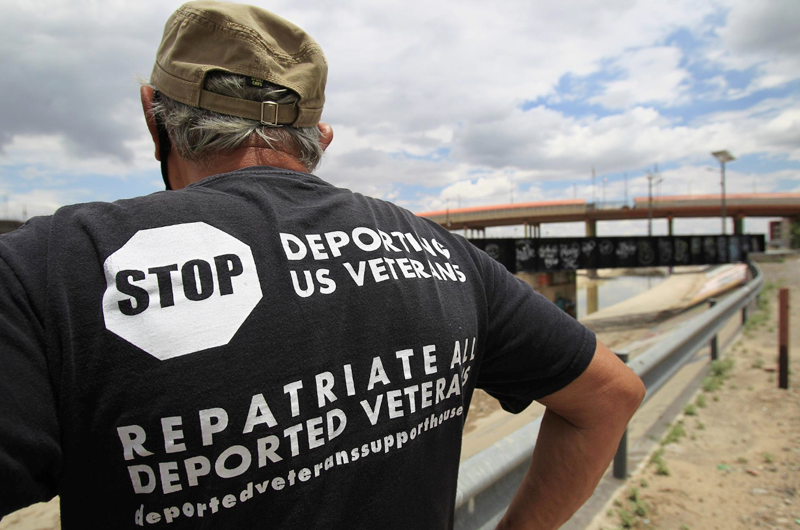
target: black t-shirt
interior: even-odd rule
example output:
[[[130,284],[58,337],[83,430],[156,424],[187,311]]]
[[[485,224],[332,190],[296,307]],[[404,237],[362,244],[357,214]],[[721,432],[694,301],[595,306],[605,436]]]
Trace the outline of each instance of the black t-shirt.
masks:
[[[0,241],[0,514],[60,494],[63,528],[411,528],[451,528],[463,424],[474,388],[484,388],[513,413],[566,385],[587,367],[595,348],[595,336],[467,241],[396,206],[335,187],[311,175],[267,168],[251,168],[212,177],[179,191],[163,192],[131,200],[64,207],[51,217],[35,218]]]

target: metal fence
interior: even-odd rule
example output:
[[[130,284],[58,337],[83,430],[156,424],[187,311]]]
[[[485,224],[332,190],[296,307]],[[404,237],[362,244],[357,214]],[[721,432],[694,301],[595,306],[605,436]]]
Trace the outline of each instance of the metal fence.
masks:
[[[459,473],[456,501],[455,526],[456,530],[492,530],[500,519],[527,470],[541,423],[541,417],[462,463]],[[700,315],[681,324],[679,329],[627,363],[630,368],[644,381],[647,390],[645,401],[651,397],[683,366],[702,348],[716,341],[717,335],[733,316],[741,312],[743,324],[746,319],[749,305],[758,295],[764,285],[764,277],[760,270],[751,261],[750,268],[754,277],[747,284]],[[625,477],[624,469],[627,458],[627,436],[624,436],[615,460],[615,476]]]

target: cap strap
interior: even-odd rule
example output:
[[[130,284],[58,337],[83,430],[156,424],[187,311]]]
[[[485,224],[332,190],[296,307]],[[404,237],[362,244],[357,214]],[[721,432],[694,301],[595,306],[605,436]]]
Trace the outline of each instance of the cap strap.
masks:
[[[292,104],[278,104],[274,102],[259,102],[235,98],[214,93],[203,89],[200,94],[199,107],[219,113],[253,120],[269,126],[290,125],[295,124],[299,116],[298,108]]]

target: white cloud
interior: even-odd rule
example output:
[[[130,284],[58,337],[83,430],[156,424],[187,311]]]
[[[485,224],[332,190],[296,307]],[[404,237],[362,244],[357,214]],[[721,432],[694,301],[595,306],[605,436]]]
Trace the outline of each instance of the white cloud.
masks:
[[[0,133],[0,149],[19,135],[57,135],[62,137],[68,150],[86,159],[113,157],[129,163],[135,155],[125,143],[136,138],[143,129],[135,74],[149,74],[163,23],[171,9],[167,3],[132,3],[116,1],[98,3],[89,1],[65,2],[36,0],[31,2],[4,3],[0,8],[4,28],[0,35],[0,61],[4,66],[0,81],[0,112],[3,116],[3,129]],[[159,25],[153,23],[154,16],[162,19]]]
[[[628,51],[614,60],[609,67],[611,71],[618,71],[622,73],[621,79],[607,82],[601,94],[591,98],[590,102],[600,104],[608,108],[626,108],[645,103],[658,103],[668,107],[687,101],[686,94],[688,87],[689,72],[681,67],[682,53],[680,49],[675,47],[652,47]]]
[[[734,4],[728,15],[727,24],[717,30],[721,41],[718,53],[720,61],[730,69],[743,70],[755,67],[758,73],[750,85],[739,95],[745,95],[764,89],[779,86],[796,79],[800,78],[800,3],[794,0],[762,0],[755,2],[742,1]]]
[[[641,169],[654,163],[713,164],[709,151],[727,147],[738,157],[760,154],[772,161],[800,160],[799,100],[796,93],[732,112],[683,118],[680,109],[699,85],[711,88],[704,97],[732,96],[732,86],[720,72],[699,82],[693,71],[711,63],[737,69],[756,68],[759,74],[749,90],[785,81],[800,72],[796,0],[749,2],[742,0],[567,0],[560,2],[503,1],[488,10],[484,1],[433,0],[421,6],[397,0],[377,3],[358,0],[296,2],[278,0],[268,8],[306,28],[325,48],[331,70],[323,119],[334,125],[336,137],[318,174],[331,182],[421,210],[457,200],[451,194],[469,196],[470,204],[508,201],[504,183],[514,190],[515,200],[538,200],[542,180],[564,182],[563,196],[572,197],[570,184],[577,183],[577,196],[590,196],[589,176],[593,164],[601,175],[623,170],[631,172],[630,193],[641,189]],[[66,175],[104,174],[122,176],[144,171],[158,172],[140,112],[135,74],[149,74],[164,22],[181,0],[128,2],[34,0],[0,3],[4,32],[0,33],[1,94],[0,168],[22,167],[33,189],[47,189]],[[554,104],[584,103],[588,94],[596,96],[591,101],[616,111],[611,116],[554,110]],[[679,30],[707,46],[695,49],[678,48],[671,36]],[[615,76],[597,93],[591,79],[607,67]],[[560,80],[574,79],[571,93],[559,92]],[[610,182],[606,194],[620,197],[619,183]],[[519,109],[528,101],[547,102],[525,112]],[[713,27],[729,8],[724,29]]]
[[[3,200],[0,204],[0,219],[28,220],[32,217],[52,214],[63,205],[77,203],[91,195],[91,191],[86,189],[56,190],[34,190],[24,193],[13,193],[3,189],[0,181],[0,191]]]
[[[95,175],[103,175],[119,177],[141,172],[149,169],[157,171],[158,165],[153,156],[154,147],[149,135],[131,139],[123,143],[132,154],[131,160],[123,161],[109,153],[101,157],[83,157],[70,148],[70,140],[61,135],[16,135],[4,146],[0,162],[0,168],[25,167],[24,175],[28,178],[41,179],[47,177]]]

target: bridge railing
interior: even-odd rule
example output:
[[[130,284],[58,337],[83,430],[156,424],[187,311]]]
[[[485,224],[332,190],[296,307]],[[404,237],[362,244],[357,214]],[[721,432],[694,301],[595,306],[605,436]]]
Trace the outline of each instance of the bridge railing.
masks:
[[[459,530],[492,530],[503,514],[528,467],[541,423],[541,417],[461,463],[456,500],[455,528]],[[737,312],[742,312],[742,324],[746,319],[748,305],[758,296],[764,284],[764,276],[752,261],[750,267],[754,277],[747,284],[700,315],[684,323],[673,333],[627,363],[630,368],[644,381],[647,390],[645,401],[649,399],[665,384],[701,349],[709,344]],[[627,436],[624,436],[614,465],[624,465],[626,457]],[[615,474],[624,476],[618,468]]]
[[[630,208],[633,204],[629,201],[610,200],[608,201],[599,200],[594,203],[587,203],[587,210],[620,210],[626,207]]]

